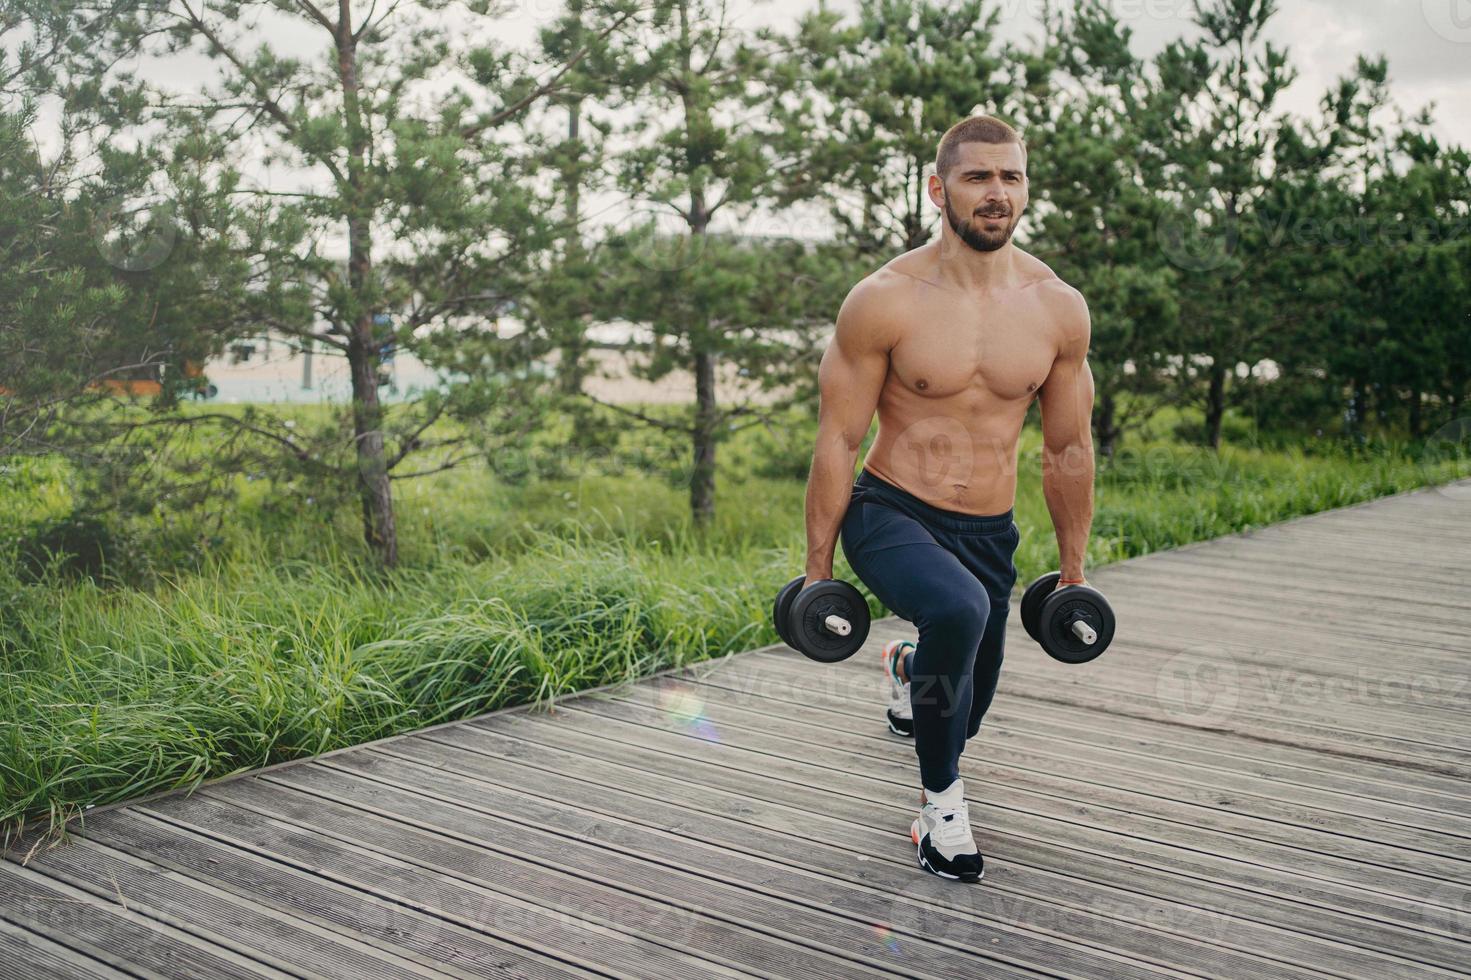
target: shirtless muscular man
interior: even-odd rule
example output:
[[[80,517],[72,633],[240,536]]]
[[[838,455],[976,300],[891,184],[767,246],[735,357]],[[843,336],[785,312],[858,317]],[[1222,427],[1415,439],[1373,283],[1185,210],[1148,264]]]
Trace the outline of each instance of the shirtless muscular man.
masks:
[[[819,426],[806,496],[807,582],[830,578],[837,538],[853,570],[888,609],[917,627],[918,643],[890,642],[882,659],[894,699],[888,712],[891,730],[914,738],[920,768],[922,809],[910,830],[922,868],[944,877],[974,882],[983,875],[983,861],[972,836],[958,763],[967,739],[976,735],[998,683],[1019,532],[1013,520],[1019,434],[1030,402],[1040,398],[1044,451],[1041,477],[1060,552],[1061,584],[1081,583],[1093,508],[1092,378],[1087,362],[1091,320],[1082,295],[1010,240],[1028,201],[1026,145],[1012,127],[990,116],[974,116],[953,125],[940,141],[927,194],[944,215],[939,239],[895,258],[857,284],[845,299],[820,367]],[[855,483],[853,467],[876,410],[880,426]]]

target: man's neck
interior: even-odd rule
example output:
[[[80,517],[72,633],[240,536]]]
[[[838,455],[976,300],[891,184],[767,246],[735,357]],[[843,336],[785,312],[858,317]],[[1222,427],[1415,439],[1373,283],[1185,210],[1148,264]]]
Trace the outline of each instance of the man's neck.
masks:
[[[1008,241],[1001,248],[988,252],[979,251],[971,247],[946,228],[937,244],[936,256],[938,277],[941,281],[967,291],[986,292],[1005,290],[1020,285],[1021,278],[1017,262],[1018,252],[1013,242]]]

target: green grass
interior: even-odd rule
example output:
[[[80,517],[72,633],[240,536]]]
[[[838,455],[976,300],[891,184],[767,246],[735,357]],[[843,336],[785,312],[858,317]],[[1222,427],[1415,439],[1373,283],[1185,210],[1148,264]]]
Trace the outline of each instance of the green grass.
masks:
[[[480,467],[396,485],[404,567],[384,580],[366,572],[353,508],[326,515],[299,500],[284,508],[262,481],[248,485],[216,545],[189,570],[165,573],[155,589],[103,588],[89,581],[25,580],[0,561],[0,828],[13,832],[25,821],[54,825],[81,809],[609,682],[777,641],[768,619],[769,597],[803,565],[803,483],[789,447],[812,443],[800,424],[787,433],[750,430],[723,450],[716,527],[699,535],[689,525],[687,492],[677,479],[598,464],[559,478],[509,482]],[[1218,455],[1165,441],[1130,444],[1099,472],[1090,566],[1465,475],[1465,464],[1418,462],[1403,446],[1349,454],[1319,445],[1284,452],[1228,447]],[[1024,432],[1016,507],[1023,538],[1016,560],[1022,583],[1056,565],[1056,550],[1040,484],[1037,432]],[[48,461],[13,465],[0,480],[0,519],[12,528],[67,512],[66,468]],[[840,552],[836,573],[852,578]]]

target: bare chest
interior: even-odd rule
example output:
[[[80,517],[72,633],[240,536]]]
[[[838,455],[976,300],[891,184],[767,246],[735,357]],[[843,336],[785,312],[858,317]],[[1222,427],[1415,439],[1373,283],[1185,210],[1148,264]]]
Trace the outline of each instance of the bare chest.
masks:
[[[940,398],[979,392],[1006,400],[1030,400],[1049,374],[1056,352],[1052,326],[1042,304],[1023,295],[994,302],[983,308],[947,303],[920,303],[906,316],[901,339],[891,351],[890,380],[921,397]]]

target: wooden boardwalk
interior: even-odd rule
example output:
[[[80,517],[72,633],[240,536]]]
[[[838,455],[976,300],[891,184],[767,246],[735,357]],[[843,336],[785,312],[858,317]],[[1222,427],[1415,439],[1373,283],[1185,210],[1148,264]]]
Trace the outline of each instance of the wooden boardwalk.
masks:
[[[84,976],[507,977],[1147,977],[1425,977],[1465,975],[1471,961],[1471,485],[1408,494],[1110,566],[1093,573],[1121,617],[1117,641],[1104,659],[1078,668],[1049,662],[1011,616],[1008,657],[995,706],[961,764],[988,873],[977,886],[944,882],[918,870],[907,831],[917,800],[913,745],[886,732],[877,648],[913,628],[893,618],[876,623],[869,648],[844,664],[822,668],[780,648],[766,648],[561,702],[551,712],[507,711],[95,813],[67,844],[0,862],[0,977]]]

